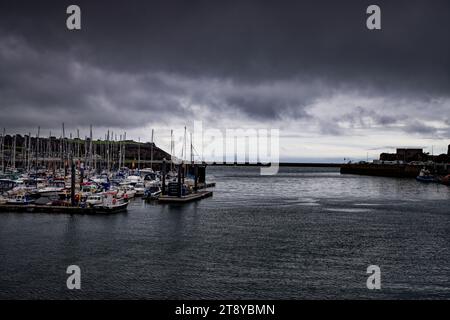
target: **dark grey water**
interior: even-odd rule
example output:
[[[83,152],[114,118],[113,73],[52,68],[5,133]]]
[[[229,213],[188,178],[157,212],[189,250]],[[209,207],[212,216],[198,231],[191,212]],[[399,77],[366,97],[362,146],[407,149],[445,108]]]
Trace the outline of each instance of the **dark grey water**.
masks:
[[[213,197],[185,206],[146,204],[139,200],[133,201],[127,214],[107,216],[81,216],[34,214],[0,214],[0,298],[70,298],[74,299],[89,298],[209,299],[222,298],[237,299],[402,298],[450,298],[450,188],[440,185],[419,183],[413,180],[346,175],[342,177],[336,169],[284,168],[278,176],[260,177],[256,168],[211,168],[207,171],[214,176],[217,183]],[[66,287],[66,267],[73,264],[80,266],[82,274],[81,291],[69,291]],[[382,288],[379,292],[366,289],[367,267],[372,264],[379,265],[382,273]]]

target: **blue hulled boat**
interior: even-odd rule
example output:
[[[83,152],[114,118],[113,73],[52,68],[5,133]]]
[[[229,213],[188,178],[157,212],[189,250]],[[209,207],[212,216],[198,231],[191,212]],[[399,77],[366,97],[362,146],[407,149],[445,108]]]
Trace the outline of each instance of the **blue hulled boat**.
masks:
[[[437,180],[435,176],[433,175],[431,175],[430,171],[426,169],[422,169],[419,174],[416,178],[417,181],[422,182],[428,183],[437,182]]]

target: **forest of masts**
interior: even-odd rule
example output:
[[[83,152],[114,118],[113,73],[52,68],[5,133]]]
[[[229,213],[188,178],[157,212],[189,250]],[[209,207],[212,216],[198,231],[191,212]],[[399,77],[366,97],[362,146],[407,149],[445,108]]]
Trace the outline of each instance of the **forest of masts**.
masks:
[[[104,170],[111,171],[126,166],[126,132],[118,135],[109,130],[105,133],[105,137],[104,141],[98,140],[94,143],[92,133],[92,124],[90,127],[90,135],[81,140],[78,128],[75,138],[71,132],[67,138],[64,125],[63,123],[60,138],[52,137],[51,131],[48,137],[41,136],[40,127],[38,127],[35,137],[30,134],[22,136],[16,134],[12,135],[12,140],[8,144],[5,137],[7,137],[5,128],[0,137],[0,172],[4,172],[7,170],[14,170],[19,168],[29,171],[40,169],[54,170],[67,170],[73,160],[79,167],[82,162],[86,169]],[[150,164],[153,164],[153,131],[152,129],[151,152],[151,157]],[[138,145],[139,149],[137,162],[139,169],[141,164],[140,153],[140,142]],[[173,141],[171,141],[171,150],[173,147]]]

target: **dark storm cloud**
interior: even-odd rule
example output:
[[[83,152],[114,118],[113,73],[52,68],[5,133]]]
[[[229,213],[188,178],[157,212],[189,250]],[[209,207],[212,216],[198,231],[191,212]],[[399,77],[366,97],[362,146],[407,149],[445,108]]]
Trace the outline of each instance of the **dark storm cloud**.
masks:
[[[336,128],[334,128],[333,134],[343,134],[346,128],[371,129],[381,128],[383,130],[395,128],[400,129],[406,133],[417,135],[424,138],[435,139],[446,139],[450,138],[450,127],[447,120],[441,122],[447,127],[436,127],[425,123],[416,118],[404,113],[396,113],[392,115],[383,114],[383,110],[377,111],[377,108],[365,108],[358,106],[351,111],[333,119]],[[322,132],[329,133],[329,123],[322,123],[321,126]],[[445,115],[440,114],[437,118],[438,119]],[[449,106],[446,106],[448,111],[450,111]]]
[[[399,118],[394,117],[389,115],[381,114],[375,110],[371,109],[365,109],[359,106],[352,110],[352,112],[344,114],[340,117],[335,119],[336,122],[347,122],[352,127],[360,127],[385,126],[393,125],[397,123],[400,119],[403,120],[407,119],[409,117],[406,115],[399,115]]]
[[[425,125],[417,121],[415,121],[407,126],[406,131],[410,133],[416,133],[420,134],[429,135],[436,134],[437,130],[434,128],[430,126]]]
[[[448,1],[376,1],[382,9],[382,31],[368,31],[365,27],[365,10],[370,3],[366,1],[136,1],[17,1],[1,0],[0,6],[0,107],[2,118],[12,128],[39,124],[50,126],[55,122],[69,121],[75,126],[91,122],[96,125],[123,127],[141,126],[152,121],[169,121],[170,117],[185,118],[193,117],[193,105],[209,109],[210,120],[217,120],[218,116],[236,110],[249,118],[264,121],[287,118],[310,119],[309,106],[338,92],[350,92],[371,97],[384,96],[394,100],[409,99],[419,101],[426,107],[431,98],[448,99],[450,92],[450,45],[448,39],[450,27],[450,5]],[[403,114],[391,115],[369,110],[373,106],[363,106],[351,114],[343,115],[343,119],[362,126],[368,118],[379,126],[396,124]],[[66,6],[74,3],[82,8],[82,30],[77,32],[66,31]],[[326,114],[318,121],[329,134],[338,134],[340,130]],[[423,127],[410,125],[407,130],[425,131]],[[408,117],[415,119],[417,110],[411,109]]]
[[[121,126],[124,122],[131,126],[144,125],[150,118],[158,120],[166,111],[168,105],[172,106],[171,111],[181,113],[175,100],[179,91],[166,85],[163,80],[155,77],[141,76],[130,76],[129,74],[117,73],[82,64],[69,54],[63,56],[59,53],[50,50],[38,51],[26,44],[23,39],[12,37],[3,37],[0,41],[0,57],[4,63],[0,64],[0,90],[2,109],[2,118],[8,119],[8,126],[23,128],[40,124],[48,127],[63,121],[70,125],[84,124],[88,122],[98,126]],[[146,113],[149,109],[153,110],[152,114]]]

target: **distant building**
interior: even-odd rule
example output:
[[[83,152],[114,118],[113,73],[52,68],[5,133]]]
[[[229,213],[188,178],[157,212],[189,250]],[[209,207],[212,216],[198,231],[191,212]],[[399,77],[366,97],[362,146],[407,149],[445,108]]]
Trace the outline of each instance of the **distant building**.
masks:
[[[380,153],[380,160],[382,163],[393,162],[393,161],[398,162],[410,163],[411,162],[423,162],[432,161],[436,163],[450,163],[450,146],[449,144],[447,154],[435,155],[431,155],[428,153],[424,153],[422,149],[397,148],[396,153]]]
[[[397,148],[396,153],[382,153],[380,156],[380,160],[383,161],[401,161],[406,163],[414,161],[424,161],[427,157],[427,155],[423,153],[423,149],[422,149]]]
[[[413,149],[403,148],[399,148],[396,150],[397,160],[403,161],[407,163],[413,161],[422,161],[424,160],[424,156],[423,149]]]

